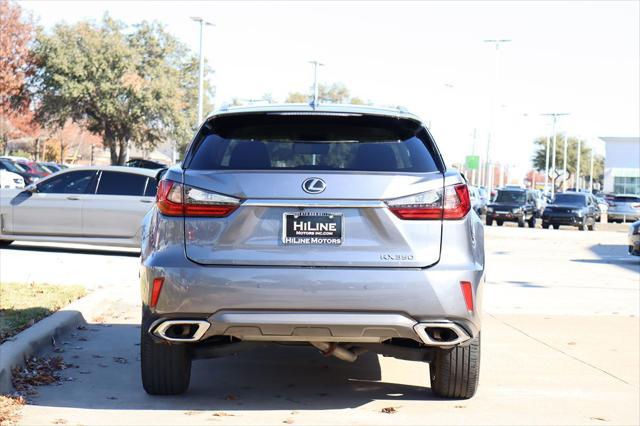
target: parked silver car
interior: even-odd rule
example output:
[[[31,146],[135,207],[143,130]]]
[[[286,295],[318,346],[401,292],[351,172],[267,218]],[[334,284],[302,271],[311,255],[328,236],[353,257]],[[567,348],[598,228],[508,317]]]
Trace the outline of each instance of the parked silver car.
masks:
[[[483,227],[477,215],[470,213],[469,192],[459,172],[447,169],[426,127],[413,115],[402,111],[350,106],[271,105],[224,110],[208,118],[189,147],[183,163],[170,168],[159,184],[157,203],[145,218],[141,259],[142,320],[141,335],[141,371],[144,390],[153,395],[181,394],[188,388],[192,358],[215,357],[267,342],[312,345],[325,354],[353,362],[363,350],[430,364],[431,388],[439,396],[469,399],[477,390],[480,356],[480,304],[485,261]]]
[[[142,220],[155,201],[157,183],[155,178],[157,171],[127,167],[107,166],[105,167],[77,167],[64,170],[44,178],[22,190],[0,189],[0,246],[11,244],[13,240],[48,242],[78,243],[132,247],[140,247],[141,226]]]
[[[635,221],[640,219],[640,195],[630,195],[620,194],[609,198],[609,207],[607,212],[608,222],[618,222]]]

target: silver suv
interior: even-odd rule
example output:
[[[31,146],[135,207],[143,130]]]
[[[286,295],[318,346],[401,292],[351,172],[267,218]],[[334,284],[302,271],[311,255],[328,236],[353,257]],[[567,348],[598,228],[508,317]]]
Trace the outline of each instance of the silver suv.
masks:
[[[221,356],[257,345],[281,343],[313,346],[323,353],[352,363],[363,351],[429,363],[432,392],[443,397],[468,398],[475,394],[479,375],[480,349],[480,306],[485,260],[482,222],[471,208],[467,185],[458,172],[447,168],[430,134],[418,118],[403,111],[350,106],[281,105],[227,109],[208,117],[192,142],[181,165],[170,168],[159,183],[156,204],[143,223],[141,282],[143,309],[141,333],[141,365],[144,390],[153,395],[181,394],[189,387],[191,359]]]

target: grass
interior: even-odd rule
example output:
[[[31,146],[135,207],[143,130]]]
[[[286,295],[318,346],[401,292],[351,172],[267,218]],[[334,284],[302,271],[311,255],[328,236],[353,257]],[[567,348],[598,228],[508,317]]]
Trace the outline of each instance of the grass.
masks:
[[[73,286],[29,283],[0,283],[0,344],[4,341],[65,306],[71,302],[87,294],[85,287],[75,285]]]

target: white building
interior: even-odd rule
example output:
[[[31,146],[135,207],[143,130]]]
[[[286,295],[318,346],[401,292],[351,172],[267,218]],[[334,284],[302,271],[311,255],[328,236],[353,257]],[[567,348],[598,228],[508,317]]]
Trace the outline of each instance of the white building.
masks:
[[[604,175],[603,192],[619,194],[635,194],[640,195],[640,137],[599,137],[605,144],[605,156]]]

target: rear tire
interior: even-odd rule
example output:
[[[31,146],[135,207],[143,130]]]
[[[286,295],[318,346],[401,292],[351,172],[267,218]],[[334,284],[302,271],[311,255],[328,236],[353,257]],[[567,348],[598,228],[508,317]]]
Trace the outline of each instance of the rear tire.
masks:
[[[535,228],[536,224],[536,219],[535,215],[533,216],[532,216],[528,222],[529,229],[530,228]]]
[[[486,219],[486,225],[488,226],[492,226],[493,222],[493,219],[487,218]]]
[[[518,227],[523,228],[521,227],[525,227],[525,220],[523,216],[522,218],[518,219]]]
[[[503,222],[502,220],[498,220],[496,221],[497,225],[498,226],[503,226]]]
[[[460,346],[449,349],[437,349],[434,360],[430,363],[430,379],[432,391],[438,396],[445,398],[466,399],[473,397],[476,392],[478,384],[480,367],[480,334],[465,346]]]
[[[14,240],[0,240],[0,247],[5,247],[10,245],[13,241]]]
[[[542,228],[544,229],[548,229],[550,225],[548,224],[550,223],[547,223],[543,222],[542,224]]]
[[[559,224],[553,224],[553,229],[557,230],[561,227],[560,226]]]
[[[140,350],[141,354],[141,373],[143,386],[146,392],[151,395],[176,395],[184,393],[189,387],[192,360],[187,350],[187,346],[182,344],[156,343],[148,334],[149,323],[143,319],[141,330]]]
[[[591,231],[595,231],[596,227],[596,222],[595,220],[590,224],[588,226],[588,230]]]

